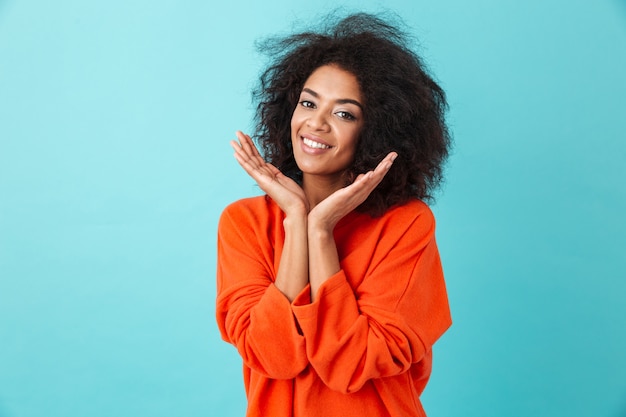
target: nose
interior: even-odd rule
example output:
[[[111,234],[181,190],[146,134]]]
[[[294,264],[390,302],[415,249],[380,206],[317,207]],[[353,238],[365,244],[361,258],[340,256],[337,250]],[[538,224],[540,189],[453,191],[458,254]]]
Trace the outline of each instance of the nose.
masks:
[[[317,111],[309,115],[311,116],[307,120],[307,125],[311,128],[315,130],[328,130],[329,126],[326,116],[323,111]]]

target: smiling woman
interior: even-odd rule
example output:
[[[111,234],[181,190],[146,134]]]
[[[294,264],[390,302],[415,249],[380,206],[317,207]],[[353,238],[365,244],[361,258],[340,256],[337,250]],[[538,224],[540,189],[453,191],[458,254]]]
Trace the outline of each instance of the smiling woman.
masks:
[[[237,201],[224,209],[218,229],[217,320],[223,339],[236,347],[243,359],[249,416],[370,416],[374,417],[425,416],[419,397],[430,376],[433,344],[452,323],[434,231],[434,217],[424,201],[440,181],[442,166],[448,152],[449,140],[443,116],[445,101],[443,92],[427,74],[418,57],[407,46],[399,29],[372,15],[360,14],[345,18],[326,31],[298,34],[266,44],[277,59],[261,77],[261,86],[255,95],[259,99],[257,139],[263,151],[261,155],[250,136],[237,131],[238,141],[231,141],[238,162],[267,195]]]
[[[325,189],[325,193],[343,188],[347,184],[346,170],[353,161],[359,135],[363,125],[361,92],[356,77],[352,74],[334,65],[325,65],[315,70],[307,80],[300,96],[300,100],[293,113],[291,121],[291,131],[293,151],[296,162],[303,175],[303,188],[308,196],[313,197],[313,189]],[[307,202],[312,206],[324,199],[326,194]],[[320,180],[326,183],[323,187],[315,187],[313,183]]]

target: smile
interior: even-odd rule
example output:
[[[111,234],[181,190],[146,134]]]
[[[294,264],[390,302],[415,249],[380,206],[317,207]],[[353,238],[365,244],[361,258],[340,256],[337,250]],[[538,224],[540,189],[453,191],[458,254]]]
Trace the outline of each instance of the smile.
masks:
[[[307,138],[303,138],[303,141],[306,146],[317,149],[327,149],[331,148],[331,146],[320,143]]]

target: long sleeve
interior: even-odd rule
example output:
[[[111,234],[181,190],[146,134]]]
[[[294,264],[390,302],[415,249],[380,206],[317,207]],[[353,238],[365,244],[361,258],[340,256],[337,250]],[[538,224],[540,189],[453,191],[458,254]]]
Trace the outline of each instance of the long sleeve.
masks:
[[[434,235],[434,219],[431,212],[423,203],[416,202],[378,221],[359,226],[356,232],[353,225],[345,225],[346,233],[336,232],[336,240],[340,253],[342,270],[327,280],[320,288],[316,301],[311,304],[304,293],[294,300],[292,308],[306,340],[306,352],[313,368],[328,387],[336,391],[349,393],[360,390],[367,381],[402,374],[430,354],[431,347],[451,323],[443,275]]]
[[[272,209],[270,202],[264,198],[241,200],[226,208],[221,217],[218,228],[217,296],[216,315],[219,329],[224,340],[236,346],[246,366],[270,378],[279,379],[292,379],[308,365],[304,337],[299,331],[289,301],[274,285],[276,252],[281,236],[280,212]]]

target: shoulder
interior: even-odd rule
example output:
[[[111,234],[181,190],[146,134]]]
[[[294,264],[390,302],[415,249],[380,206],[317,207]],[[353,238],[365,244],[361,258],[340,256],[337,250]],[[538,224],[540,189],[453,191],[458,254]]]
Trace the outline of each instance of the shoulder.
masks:
[[[250,197],[235,201],[226,206],[222,213],[222,216],[226,215],[244,215],[251,212],[266,211],[272,203],[271,199],[265,195],[260,196]]]
[[[230,204],[222,211],[219,222],[220,229],[227,227],[232,227],[236,228],[243,227],[253,227],[265,223],[267,223],[268,219],[280,216],[282,212],[272,199],[265,195],[260,196],[245,198],[234,202]]]
[[[383,216],[406,217],[404,216],[413,217],[421,217],[431,219],[434,221],[434,216],[431,209],[426,203],[421,200],[417,199],[412,199],[407,202],[401,205],[393,206],[383,214]]]
[[[435,218],[433,213],[429,206],[421,200],[413,199],[401,205],[391,207],[380,217],[379,221],[392,227],[402,230],[417,228],[426,232],[434,233],[435,225]]]
[[[367,251],[371,244],[371,250],[385,253],[399,249],[411,253],[419,250],[435,240],[435,218],[430,208],[422,201],[415,199],[400,205],[393,206],[382,215],[378,217],[373,217],[365,213],[355,213],[337,226],[335,233],[338,244],[346,253],[352,250]]]

